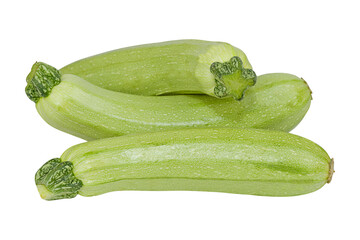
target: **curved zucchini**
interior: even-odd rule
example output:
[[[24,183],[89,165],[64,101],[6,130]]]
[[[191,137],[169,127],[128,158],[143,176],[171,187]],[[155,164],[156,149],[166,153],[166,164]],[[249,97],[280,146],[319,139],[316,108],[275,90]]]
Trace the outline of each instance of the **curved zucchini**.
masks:
[[[188,94],[206,94],[220,98],[225,97],[229,95],[238,100],[242,98],[244,93],[247,88],[254,85],[256,81],[256,76],[244,52],[228,43],[197,40],[179,40],[148,44],[119,49],[90,57],[77,61],[64,67],[60,71],[64,74],[74,74],[96,85],[106,89],[132,94],[143,95]]]
[[[289,74],[267,74],[259,77],[258,84],[247,92],[245,98],[240,102],[229,99],[219,100],[215,98],[202,95],[142,96],[110,91],[96,86],[74,75],[66,74],[61,76],[56,69],[42,63],[36,63],[27,79],[28,83],[26,91],[30,99],[36,102],[36,108],[43,119],[52,126],[60,130],[87,140],[118,136],[127,134],[154,131],[168,130],[182,128],[207,127],[248,127],[290,131],[302,120],[310,105],[311,99],[311,92],[304,80]]]
[[[252,129],[209,128],[205,129],[190,129],[129,135],[120,137],[97,140],[76,145],[65,151],[60,158],[53,159],[44,164],[36,173],[35,180],[39,193],[43,199],[50,200],[74,197],[78,194],[85,196],[93,196],[113,191],[124,190],[177,190],[208,191],[271,196],[293,196],[309,193],[321,188],[326,182],[330,182],[333,172],[333,162],[325,151],[318,145],[307,139],[286,132]]]

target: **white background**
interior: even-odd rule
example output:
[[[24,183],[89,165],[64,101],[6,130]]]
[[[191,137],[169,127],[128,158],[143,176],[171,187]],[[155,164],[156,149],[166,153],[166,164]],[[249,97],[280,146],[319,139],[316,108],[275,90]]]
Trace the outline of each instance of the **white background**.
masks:
[[[360,161],[358,151],[359,147],[359,94],[360,90],[359,69],[360,43],[359,32],[360,16],[357,1],[227,1],[223,0],[211,1],[155,1],[2,1],[0,8],[1,35],[0,40],[1,80],[1,139],[0,150],[1,158],[0,239],[191,239],[360,239],[359,227],[360,219],[359,177]],[[60,156],[68,147],[84,141],[54,129],[46,124],[37,113],[33,102],[29,101],[24,93],[25,79],[34,61],[42,61],[59,68],[78,59],[113,49],[139,44],[187,38],[229,42],[245,51],[258,75],[273,72],[287,72],[303,77],[313,90],[313,100],[309,112],[301,123],[293,132],[314,141],[327,150],[330,156],[335,158],[335,171],[333,181],[314,193],[297,197],[277,198],[218,193],[188,192],[115,192],[89,198],[79,196],[71,200],[45,201],[39,197],[34,181],[34,174],[43,163],[51,158]]]

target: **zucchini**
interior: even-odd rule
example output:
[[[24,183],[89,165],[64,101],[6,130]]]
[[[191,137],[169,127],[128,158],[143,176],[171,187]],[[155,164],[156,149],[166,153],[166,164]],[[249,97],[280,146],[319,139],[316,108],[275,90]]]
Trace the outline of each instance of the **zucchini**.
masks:
[[[198,127],[242,127],[261,128],[286,131],[293,129],[302,119],[310,106],[311,98],[311,92],[305,81],[291,74],[267,74],[259,77],[258,84],[247,92],[245,98],[239,102],[229,99],[219,100],[215,98],[203,95],[150,96],[140,96],[111,91],[96,86],[74,75],[68,74],[61,75],[56,69],[43,63],[38,62],[33,67],[27,78],[26,92],[29,98],[35,102],[37,110],[43,119],[52,126],[60,130],[87,140],[111,137],[134,133]]]
[[[270,196],[292,196],[310,193],[322,187],[326,182],[330,182],[333,172],[333,161],[322,148],[310,140],[286,132],[253,129],[209,128],[199,129],[195,128],[142,134],[136,134],[87,142],[73,146],[64,152],[60,158],[53,159],[44,164],[36,173],[35,180],[40,195],[43,199],[50,200],[66,198],[72,198],[79,194],[83,196],[93,196],[113,191],[126,190],[157,190],[166,191],[170,190],[207,191]]]
[[[143,95],[188,94],[206,94],[220,98],[228,96],[231,96],[238,100],[242,98],[245,90],[249,87],[254,85],[256,81],[256,76],[244,52],[237,48],[227,43],[196,40],[179,40],[148,44],[119,49],[90,57],[77,61],[64,67],[60,71],[64,74],[74,74],[96,85],[106,89],[132,94]]]

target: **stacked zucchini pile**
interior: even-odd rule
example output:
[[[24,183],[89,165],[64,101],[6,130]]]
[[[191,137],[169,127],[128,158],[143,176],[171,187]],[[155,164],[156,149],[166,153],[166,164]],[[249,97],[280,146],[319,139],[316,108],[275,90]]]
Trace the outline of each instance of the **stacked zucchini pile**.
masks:
[[[35,181],[41,197],[47,200],[72,198],[79,194],[83,196],[92,196],[119,190],[181,190],[210,191],[270,196],[293,196],[313,192],[332,180],[334,162],[321,147],[309,140],[289,133],[303,118],[310,106],[311,98],[310,88],[304,80],[291,74],[274,73],[257,76],[243,51],[227,43],[195,40],[179,40],[124,48],[89,57],[70,64],[59,70],[44,63],[36,62],[27,77],[26,95],[36,103],[36,110],[48,124],[60,130],[89,141],[67,149],[60,158],[54,158],[44,164],[36,173]]]

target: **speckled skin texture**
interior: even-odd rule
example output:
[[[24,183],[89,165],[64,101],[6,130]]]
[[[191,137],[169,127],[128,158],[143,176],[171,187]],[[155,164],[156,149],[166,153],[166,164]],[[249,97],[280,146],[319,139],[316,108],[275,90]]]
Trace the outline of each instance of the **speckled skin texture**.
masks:
[[[193,129],[137,134],[99,140],[83,143],[72,147],[65,151],[61,157],[61,161],[72,163],[74,176],[84,184],[78,194],[85,196],[91,196],[118,190],[181,190],[210,191],[271,196],[291,196],[309,193],[321,188],[327,181],[330,175],[330,157],[321,147],[307,139],[286,132],[252,129],[207,128],[205,129]]]
[[[227,43],[198,40],[176,40],[142,45],[118,49],[100,54],[77,61],[66,66],[60,70],[62,74],[73,74],[79,76],[96,85],[110,90],[133,94],[154,96],[155,95],[187,93],[200,93],[215,96],[215,88],[219,90],[219,85],[228,87],[228,91],[225,91],[217,97],[224,97],[229,94],[238,100],[245,89],[242,85],[250,84],[247,80],[238,75],[238,87],[235,89],[236,84],[221,83],[216,81],[214,76],[210,71],[210,66],[215,62],[223,63],[229,61],[232,57],[236,56],[241,59],[243,67],[251,70],[251,66],[245,53],[239,49]]]
[[[107,90],[96,86],[74,75],[66,74],[62,76],[61,83],[53,88],[49,97],[41,98],[36,104],[36,108],[43,119],[55,128],[87,140],[118,136],[127,134],[185,128],[204,127],[246,127],[290,131],[302,120],[310,105],[311,99],[311,92],[304,80],[290,74],[276,73],[258,76],[257,84],[246,92],[244,99],[239,102],[232,99],[219,99],[203,95],[150,96],[131,95]]]

